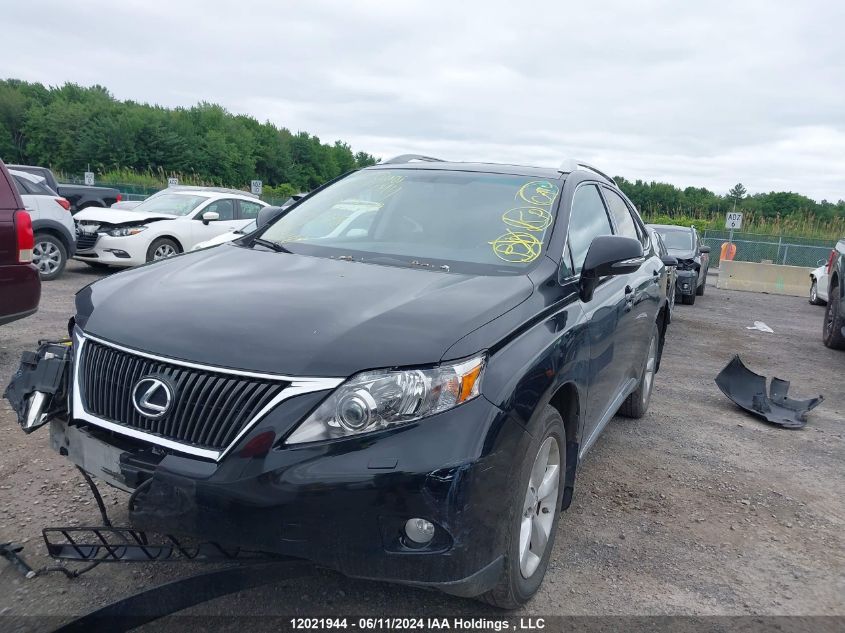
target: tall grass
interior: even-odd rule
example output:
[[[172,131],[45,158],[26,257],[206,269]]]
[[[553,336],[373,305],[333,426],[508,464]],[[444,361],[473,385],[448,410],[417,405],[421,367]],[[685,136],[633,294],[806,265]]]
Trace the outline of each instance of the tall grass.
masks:
[[[845,218],[820,219],[811,214],[793,214],[785,216],[766,217],[745,211],[743,215],[742,232],[763,234],[777,236],[791,236],[835,241],[845,236]],[[706,217],[702,214],[686,214],[669,216],[665,214],[643,214],[643,220],[649,223],[694,226],[700,231],[707,230],[725,230],[724,216],[714,217]]]

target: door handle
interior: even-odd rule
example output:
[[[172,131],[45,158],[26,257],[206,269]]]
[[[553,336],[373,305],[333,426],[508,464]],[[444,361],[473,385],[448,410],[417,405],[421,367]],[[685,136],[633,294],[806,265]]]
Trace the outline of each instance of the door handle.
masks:
[[[626,285],[625,289],[624,310],[626,312],[630,312],[633,306],[634,300],[633,289],[630,285]]]

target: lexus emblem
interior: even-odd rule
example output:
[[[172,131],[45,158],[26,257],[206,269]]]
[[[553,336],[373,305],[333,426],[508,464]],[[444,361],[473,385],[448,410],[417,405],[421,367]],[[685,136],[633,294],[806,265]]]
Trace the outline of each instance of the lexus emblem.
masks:
[[[146,377],[139,380],[135,385],[132,392],[132,401],[135,408],[140,414],[147,418],[156,419],[163,417],[169,411],[173,398],[172,388],[160,378]]]

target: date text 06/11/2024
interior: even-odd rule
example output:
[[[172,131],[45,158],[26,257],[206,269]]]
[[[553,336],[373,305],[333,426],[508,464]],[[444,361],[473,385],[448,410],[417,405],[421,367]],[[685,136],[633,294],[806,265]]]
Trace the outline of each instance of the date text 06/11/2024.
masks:
[[[541,630],[545,628],[545,619],[536,617],[517,618],[513,621],[503,619],[471,618],[454,617],[450,618],[379,617],[351,618],[315,618],[300,617],[289,620],[293,630],[330,630],[335,629],[388,630],[400,631],[425,630],[495,631],[520,630]]]

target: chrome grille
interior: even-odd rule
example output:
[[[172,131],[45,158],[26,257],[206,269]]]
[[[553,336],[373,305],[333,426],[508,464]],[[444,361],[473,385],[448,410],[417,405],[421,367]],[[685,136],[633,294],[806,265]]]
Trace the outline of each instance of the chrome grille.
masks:
[[[90,414],[125,427],[191,446],[218,450],[229,446],[256,416],[291,383],[280,380],[273,380],[199,369],[131,353],[88,339],[80,352],[78,372],[79,390],[85,410]],[[162,418],[152,419],[141,415],[132,404],[132,393],[137,380],[147,376],[164,378],[174,389],[173,400],[167,413]]]

